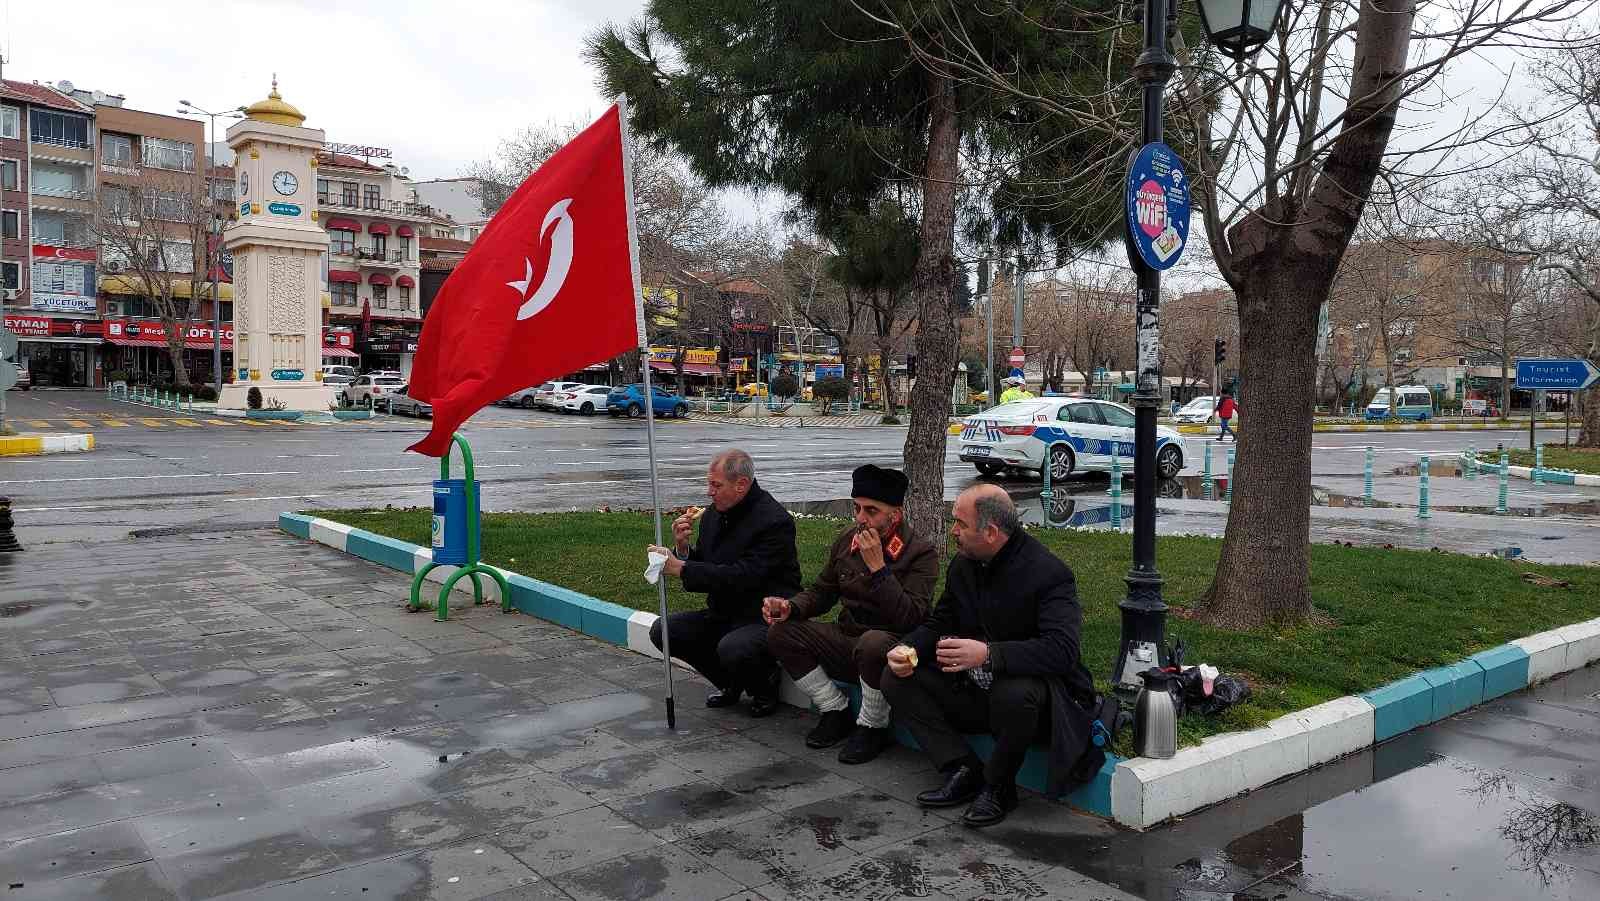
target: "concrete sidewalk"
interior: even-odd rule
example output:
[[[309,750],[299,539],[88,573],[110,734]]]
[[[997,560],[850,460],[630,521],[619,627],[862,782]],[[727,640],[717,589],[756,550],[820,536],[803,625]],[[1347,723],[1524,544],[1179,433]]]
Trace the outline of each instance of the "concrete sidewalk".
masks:
[[[759,722],[734,711],[704,711],[705,684],[680,678],[678,730],[668,733],[661,718],[660,664],[530,617],[464,606],[446,623],[401,611],[405,577],[273,532],[238,532],[88,545],[57,544],[0,559],[0,872],[6,898],[511,899],[1131,898],[1062,864],[1062,836],[1090,847],[1122,833],[1099,820],[1032,797],[1001,829],[977,833],[910,802],[937,779],[921,757],[898,747],[865,767],[847,767],[802,745],[813,719],[790,709]]]

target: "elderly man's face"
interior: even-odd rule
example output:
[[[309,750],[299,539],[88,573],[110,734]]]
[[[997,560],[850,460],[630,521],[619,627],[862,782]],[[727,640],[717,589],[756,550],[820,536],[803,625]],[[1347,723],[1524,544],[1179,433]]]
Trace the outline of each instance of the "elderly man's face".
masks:
[[[961,555],[973,560],[986,561],[992,558],[1005,543],[1003,534],[993,524],[980,530],[976,524],[977,518],[974,499],[970,494],[965,493],[958,497],[952,511],[953,522],[951,534]]]
[[[727,512],[743,500],[750,488],[751,480],[747,478],[730,478],[718,463],[714,463],[708,468],[707,483],[707,494],[714,508],[721,512]]]
[[[868,498],[853,498],[854,518],[858,528],[873,528],[881,538],[888,537],[901,518],[901,508],[887,505],[880,501]]]

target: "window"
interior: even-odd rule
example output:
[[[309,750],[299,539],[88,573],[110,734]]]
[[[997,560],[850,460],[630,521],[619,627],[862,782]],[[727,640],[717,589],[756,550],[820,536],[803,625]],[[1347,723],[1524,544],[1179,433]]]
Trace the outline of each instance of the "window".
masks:
[[[107,164],[130,166],[135,165],[133,157],[133,142],[131,137],[126,135],[102,132],[101,136],[102,154],[102,161]]]
[[[84,199],[89,192],[84,175],[84,167],[68,166],[35,161],[31,169],[32,192],[46,196]]]
[[[194,145],[192,143],[160,138],[142,137],[141,155],[144,164],[151,167],[176,171],[192,171],[195,167]]]
[[[35,142],[82,148],[90,147],[89,119],[84,116],[65,113],[39,108],[32,108],[30,118],[30,127],[31,139]]]
[[[386,236],[379,234],[370,235],[371,245],[371,250],[374,258],[381,259],[386,255]]]
[[[358,184],[351,182],[345,182],[341,184],[341,204],[348,207],[355,207],[357,204]]]
[[[398,286],[398,294],[399,304],[398,309],[408,311],[412,309],[412,289],[404,286]]]
[[[1101,421],[1095,412],[1095,404],[1073,404],[1068,406],[1058,415],[1059,419],[1082,424],[1100,425]]]
[[[1474,279],[1484,286],[1497,291],[1502,289],[1505,283],[1506,267],[1503,262],[1493,260],[1475,259],[1471,261],[1471,270]]]
[[[0,237],[9,238],[20,238],[20,215],[18,211],[7,210],[0,213]]]
[[[1416,392],[1408,392],[1403,395],[1404,399],[1404,405],[1409,406],[1432,406],[1431,396],[1427,394]]]
[[[19,165],[17,160],[0,160],[0,188],[7,190],[19,190]]]
[[[335,306],[344,306],[355,307],[357,287],[354,283],[343,282],[330,283],[331,304]]]
[[[102,206],[106,213],[119,219],[126,219],[137,212],[137,207],[133,190],[128,187],[110,184],[103,184],[101,188]]]
[[[331,242],[330,247],[330,254],[353,255],[355,249],[354,232],[341,229],[331,229],[329,233]]]
[[[327,179],[317,178],[317,192],[319,204],[328,204],[329,183]]]
[[[378,186],[374,185],[364,185],[362,189],[363,197],[363,208],[370,209],[378,209],[380,205],[380,190]]]
[[[1114,427],[1131,429],[1135,427],[1135,419],[1133,414],[1122,408],[1107,404],[1095,404],[1106,424]]]
[[[373,297],[373,306],[378,309],[388,309],[388,287],[383,285],[373,285],[371,289]]]
[[[145,214],[153,219],[176,222],[187,222],[192,213],[193,207],[189,197],[183,194],[157,191],[148,191],[143,194],[143,207]]]
[[[65,214],[59,212],[38,210],[31,218],[31,229],[34,240],[41,243],[63,246],[88,246],[89,228],[87,220],[81,216]]]
[[[235,189],[233,181],[229,179],[213,178],[210,183],[210,195],[212,200],[231,202],[235,199]]]
[[[12,106],[0,106],[0,137],[14,139],[18,139],[20,135],[20,108]]]
[[[20,286],[20,264],[16,262],[6,262],[0,265],[0,288],[8,290],[17,290]]]

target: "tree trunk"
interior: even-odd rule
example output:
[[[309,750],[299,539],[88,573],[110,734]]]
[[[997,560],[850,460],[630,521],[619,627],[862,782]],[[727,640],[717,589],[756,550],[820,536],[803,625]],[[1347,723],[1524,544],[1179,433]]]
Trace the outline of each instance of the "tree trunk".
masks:
[[[1511,410],[1511,386],[1509,378],[1510,362],[1503,350],[1500,358],[1501,392],[1500,408],[1502,417],[1509,417]]]
[[[877,377],[879,381],[880,399],[886,416],[893,416],[896,411],[892,388],[892,350],[893,344],[891,335],[885,333],[878,336],[877,344],[879,363]]]
[[[191,382],[184,363],[183,356],[185,345],[183,338],[183,329],[177,324],[166,325],[167,333],[166,341],[169,358],[173,368],[175,386],[188,386]]]
[[[1572,398],[1580,425],[1579,433],[1576,439],[1577,446],[1589,448],[1600,448],[1600,387],[1592,387],[1588,390],[1573,392]]]
[[[952,253],[960,135],[954,81],[937,71],[930,71],[928,150],[922,184],[920,247],[913,278],[918,314],[917,354],[919,375],[910,400],[910,424],[903,451],[909,478],[908,515],[914,532],[932,540],[937,548],[944,548],[944,484],[949,401],[959,339],[952,290],[956,270]]]

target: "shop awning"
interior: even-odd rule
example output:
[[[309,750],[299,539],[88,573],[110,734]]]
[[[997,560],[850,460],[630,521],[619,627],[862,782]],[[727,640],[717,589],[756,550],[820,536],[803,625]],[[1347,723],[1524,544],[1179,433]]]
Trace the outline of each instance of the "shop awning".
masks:
[[[107,336],[104,341],[111,344],[124,347],[139,347],[166,348],[166,342],[164,338],[158,338],[142,336],[133,337],[125,336]]]
[[[330,358],[359,358],[359,354],[353,351],[340,347],[323,346],[322,355],[325,359]]]
[[[361,227],[359,223],[354,220],[343,218],[330,218],[326,225],[327,229],[357,232],[361,231]]]
[[[329,282],[355,283],[359,284],[361,280],[358,272],[330,269],[328,273],[328,278]]]
[[[373,222],[368,225],[367,230],[369,233],[379,235],[390,235],[391,229],[387,223],[377,222]]]
[[[720,365],[706,364],[686,363],[683,367],[684,374],[708,377],[715,376],[721,376],[723,373]],[[675,368],[671,362],[652,361],[651,365],[654,370],[665,372],[674,372]]]
[[[146,288],[142,278],[130,275],[107,275],[99,278],[99,287],[101,292],[108,294],[132,296],[146,296]],[[172,282],[172,296],[180,298],[190,298],[197,288],[201,299],[209,299],[211,291],[211,283],[206,280],[192,286],[190,279],[174,278]],[[231,283],[223,282],[217,285],[217,294],[219,301],[233,301],[233,287]]]
[[[190,338],[185,341],[185,349],[211,351],[213,348],[213,343],[211,339],[199,338]],[[231,352],[232,348],[232,341],[224,336],[221,346],[222,350],[226,352]]]
[[[379,285],[386,286],[391,284],[391,278],[388,274],[375,272],[368,275],[368,283],[374,285]]]
[[[408,288],[415,287],[415,280],[409,275],[402,274],[395,278],[395,285],[399,287],[406,287]]]
[[[412,227],[408,225],[399,225],[396,230],[396,235],[400,237],[413,237],[415,233]]]

